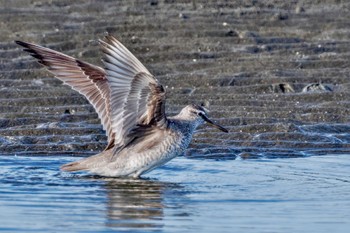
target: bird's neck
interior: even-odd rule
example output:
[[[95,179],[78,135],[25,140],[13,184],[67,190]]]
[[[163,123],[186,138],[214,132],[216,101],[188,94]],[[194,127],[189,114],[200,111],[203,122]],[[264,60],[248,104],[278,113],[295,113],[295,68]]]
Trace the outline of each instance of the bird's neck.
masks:
[[[173,128],[175,128],[179,131],[180,131],[184,134],[188,135],[192,135],[199,124],[198,124],[197,120],[193,119],[194,120],[184,119],[181,115],[177,115],[168,119]]]

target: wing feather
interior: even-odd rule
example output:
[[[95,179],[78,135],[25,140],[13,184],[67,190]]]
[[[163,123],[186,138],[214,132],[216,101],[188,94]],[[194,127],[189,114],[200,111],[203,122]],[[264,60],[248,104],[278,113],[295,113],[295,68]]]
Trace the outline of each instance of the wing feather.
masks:
[[[38,59],[38,62],[47,67],[48,70],[55,75],[55,77],[59,79],[86,97],[96,110],[108,137],[109,142],[113,140],[113,134],[110,121],[110,107],[109,98],[110,92],[107,78],[106,77],[106,72],[101,68],[79,60],[56,51],[34,44],[20,41],[16,41],[16,43],[26,48],[23,50],[29,52],[34,58]]]
[[[161,127],[164,127],[166,122],[163,105],[165,104],[165,90],[154,77],[130,51],[112,36],[106,36],[104,41],[101,40],[102,50],[105,54],[104,63],[106,68],[107,78],[110,86],[111,108],[111,121],[112,131],[116,133],[114,143],[116,148],[121,148],[126,146],[129,142],[133,140],[133,136],[132,132],[141,125],[145,126],[149,125]]]
[[[135,56],[123,45],[114,37],[107,35],[104,40],[100,40],[101,47],[105,55],[104,61],[105,69],[90,64],[47,48],[33,44],[19,41],[17,43],[25,47],[25,51],[29,52],[33,57],[37,58],[40,63],[46,66],[51,73],[78,92],[84,95],[95,108],[108,135],[108,145],[106,149],[109,149],[113,147],[117,150],[126,146],[137,138],[155,130],[167,126],[167,120],[165,114],[165,91],[163,87]]]

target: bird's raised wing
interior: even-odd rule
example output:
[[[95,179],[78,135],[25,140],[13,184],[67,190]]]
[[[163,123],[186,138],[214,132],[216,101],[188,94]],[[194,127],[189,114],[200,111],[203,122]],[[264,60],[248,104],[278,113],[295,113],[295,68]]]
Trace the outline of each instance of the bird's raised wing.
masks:
[[[109,101],[110,91],[107,78],[106,77],[106,72],[101,68],[79,60],[56,51],[34,44],[20,41],[16,41],[16,43],[26,48],[23,50],[28,52],[42,64],[59,79],[80,93],[83,94],[94,107],[102,123],[103,127],[107,134],[109,143],[113,140],[114,136],[112,131],[110,117],[110,105]]]
[[[124,146],[130,142],[135,137],[138,127],[142,126],[141,133],[146,126],[150,126],[165,127],[167,122],[164,111],[165,107],[165,90],[159,83],[133,54],[117,40],[111,36],[106,36],[104,41],[100,40],[105,57],[104,61],[106,70],[50,49],[31,43],[16,41],[16,43],[22,46],[34,57],[59,79],[86,97],[96,110],[108,137],[108,144],[107,149],[115,146],[119,148]]]
[[[159,83],[133,54],[115,38],[108,35],[104,41],[100,40],[105,57],[104,61],[108,82],[110,87],[111,121],[111,127],[114,134],[114,146],[117,148],[123,147],[131,141],[135,136],[134,132],[137,127],[154,126],[161,127],[165,127],[167,122],[164,111],[165,101],[165,90]]]

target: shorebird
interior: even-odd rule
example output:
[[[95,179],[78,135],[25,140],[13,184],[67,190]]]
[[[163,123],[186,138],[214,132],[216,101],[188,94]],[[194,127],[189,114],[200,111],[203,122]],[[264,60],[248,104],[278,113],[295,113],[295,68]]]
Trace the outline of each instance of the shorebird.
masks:
[[[165,114],[165,89],[159,82],[129,50],[111,35],[107,35],[103,40],[99,40],[104,56],[103,61],[105,68],[99,67],[66,55],[57,51],[27,42],[15,41],[20,45],[50,71],[56,77],[86,97],[96,110],[108,138],[108,143],[105,149],[101,153],[61,166],[61,170],[70,172],[77,171],[87,171],[101,176],[114,177],[130,177],[137,178],[183,153],[188,146],[197,127],[205,122],[224,132],[229,131],[208,118],[208,109],[197,105],[189,105],[183,108],[178,115],[170,117]]]

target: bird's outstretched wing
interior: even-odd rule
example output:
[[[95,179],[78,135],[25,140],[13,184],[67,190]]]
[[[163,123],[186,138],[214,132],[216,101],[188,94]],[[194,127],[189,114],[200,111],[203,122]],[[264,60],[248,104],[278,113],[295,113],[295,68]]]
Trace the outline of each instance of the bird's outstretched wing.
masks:
[[[104,62],[105,66],[105,70],[101,68],[79,60],[56,51],[31,43],[16,41],[16,43],[22,46],[34,57],[59,79],[77,91],[85,96],[94,107],[97,112],[108,137],[108,145],[106,149],[124,147],[131,141],[145,134],[147,127],[166,127],[167,121],[165,114],[165,91],[163,87],[132,53],[117,40],[113,37],[108,35],[105,39],[100,41],[105,57]]]
[[[108,142],[111,143],[114,137],[111,125],[110,116],[110,103],[109,101],[110,91],[105,71],[101,68],[79,60],[56,51],[34,44],[20,41],[16,41],[16,43],[26,48],[23,50],[28,52],[42,64],[59,79],[80,93],[83,94],[94,107],[100,119],[108,137]]]
[[[165,91],[163,87],[133,54],[115,38],[108,35],[104,40],[100,40],[105,57],[104,61],[108,82],[110,89],[111,126],[114,137],[113,147],[120,148],[125,146],[136,137],[135,132],[140,127],[151,126],[162,127],[166,127],[167,123],[166,117],[164,111],[165,107]]]

